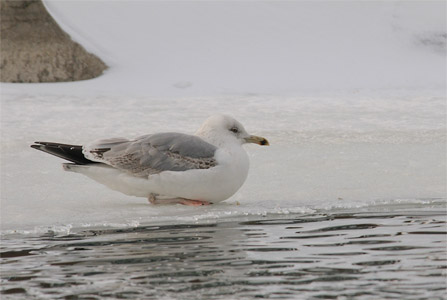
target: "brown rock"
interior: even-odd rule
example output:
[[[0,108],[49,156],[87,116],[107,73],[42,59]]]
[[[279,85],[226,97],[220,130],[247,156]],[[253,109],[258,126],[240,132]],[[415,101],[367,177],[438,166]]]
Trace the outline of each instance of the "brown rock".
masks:
[[[99,76],[107,67],[98,57],[89,53],[81,46],[70,38],[57,24],[47,11],[41,0],[0,0],[0,27],[1,31],[0,54],[0,81],[5,82],[52,82],[84,80]]]

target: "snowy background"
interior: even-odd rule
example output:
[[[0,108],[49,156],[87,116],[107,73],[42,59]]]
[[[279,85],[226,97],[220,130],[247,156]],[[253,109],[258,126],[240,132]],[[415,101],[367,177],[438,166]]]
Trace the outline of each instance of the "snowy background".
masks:
[[[352,208],[363,209],[370,207],[392,210],[397,206],[430,204],[446,197],[446,2],[400,2],[286,1],[282,2],[222,1],[203,2],[175,1],[44,1],[47,8],[63,29],[90,51],[102,58],[110,68],[99,78],[81,82],[45,84],[1,84],[1,230],[62,230],[82,226],[134,226],[142,223],[204,220],[250,214],[310,212],[316,209]],[[252,161],[249,178],[241,190],[225,203],[204,208],[150,206],[145,199],[129,197],[109,190],[80,175],[62,172],[60,159],[32,150],[29,145],[36,140],[83,144],[95,139],[117,136],[133,137],[157,131],[178,131],[193,133],[206,117],[215,113],[230,113],[242,122],[250,133],[265,136],[271,143],[270,147],[247,146]]]

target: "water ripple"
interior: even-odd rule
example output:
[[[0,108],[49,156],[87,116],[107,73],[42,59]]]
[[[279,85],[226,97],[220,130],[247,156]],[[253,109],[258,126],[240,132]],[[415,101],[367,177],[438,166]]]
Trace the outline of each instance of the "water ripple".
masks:
[[[105,299],[252,299],[256,298],[285,299],[305,298],[310,299],[443,299],[445,290],[446,262],[446,216],[444,211],[425,212],[421,213],[409,212],[405,214],[343,213],[337,214],[289,215],[278,218],[267,218],[206,224],[153,225],[122,229],[75,231],[68,235],[58,236],[50,233],[37,237],[4,237],[1,246],[1,287],[2,299]]]

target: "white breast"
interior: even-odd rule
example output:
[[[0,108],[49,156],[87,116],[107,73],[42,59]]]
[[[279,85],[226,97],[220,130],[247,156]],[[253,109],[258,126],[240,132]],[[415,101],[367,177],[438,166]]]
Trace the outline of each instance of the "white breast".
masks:
[[[244,183],[248,175],[249,163],[248,155],[241,146],[228,149],[221,149],[217,150],[216,155],[218,166],[208,169],[197,169],[180,172],[172,172],[168,171],[155,175],[150,175],[148,183],[148,190],[169,197],[180,197],[189,199],[209,201],[215,203],[225,200],[232,196]]]

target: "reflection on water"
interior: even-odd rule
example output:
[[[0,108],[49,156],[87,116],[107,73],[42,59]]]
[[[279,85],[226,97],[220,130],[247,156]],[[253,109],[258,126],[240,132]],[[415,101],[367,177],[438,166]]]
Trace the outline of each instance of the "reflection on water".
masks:
[[[38,237],[4,236],[1,247],[2,277],[2,299],[99,299],[108,298],[131,299],[249,299],[257,298],[294,299],[446,299],[446,217],[444,207],[433,211],[411,212],[396,214],[374,213],[352,213],[270,216],[211,224],[195,224],[160,226],[142,226],[135,228],[84,231],[64,236],[46,235]]]

